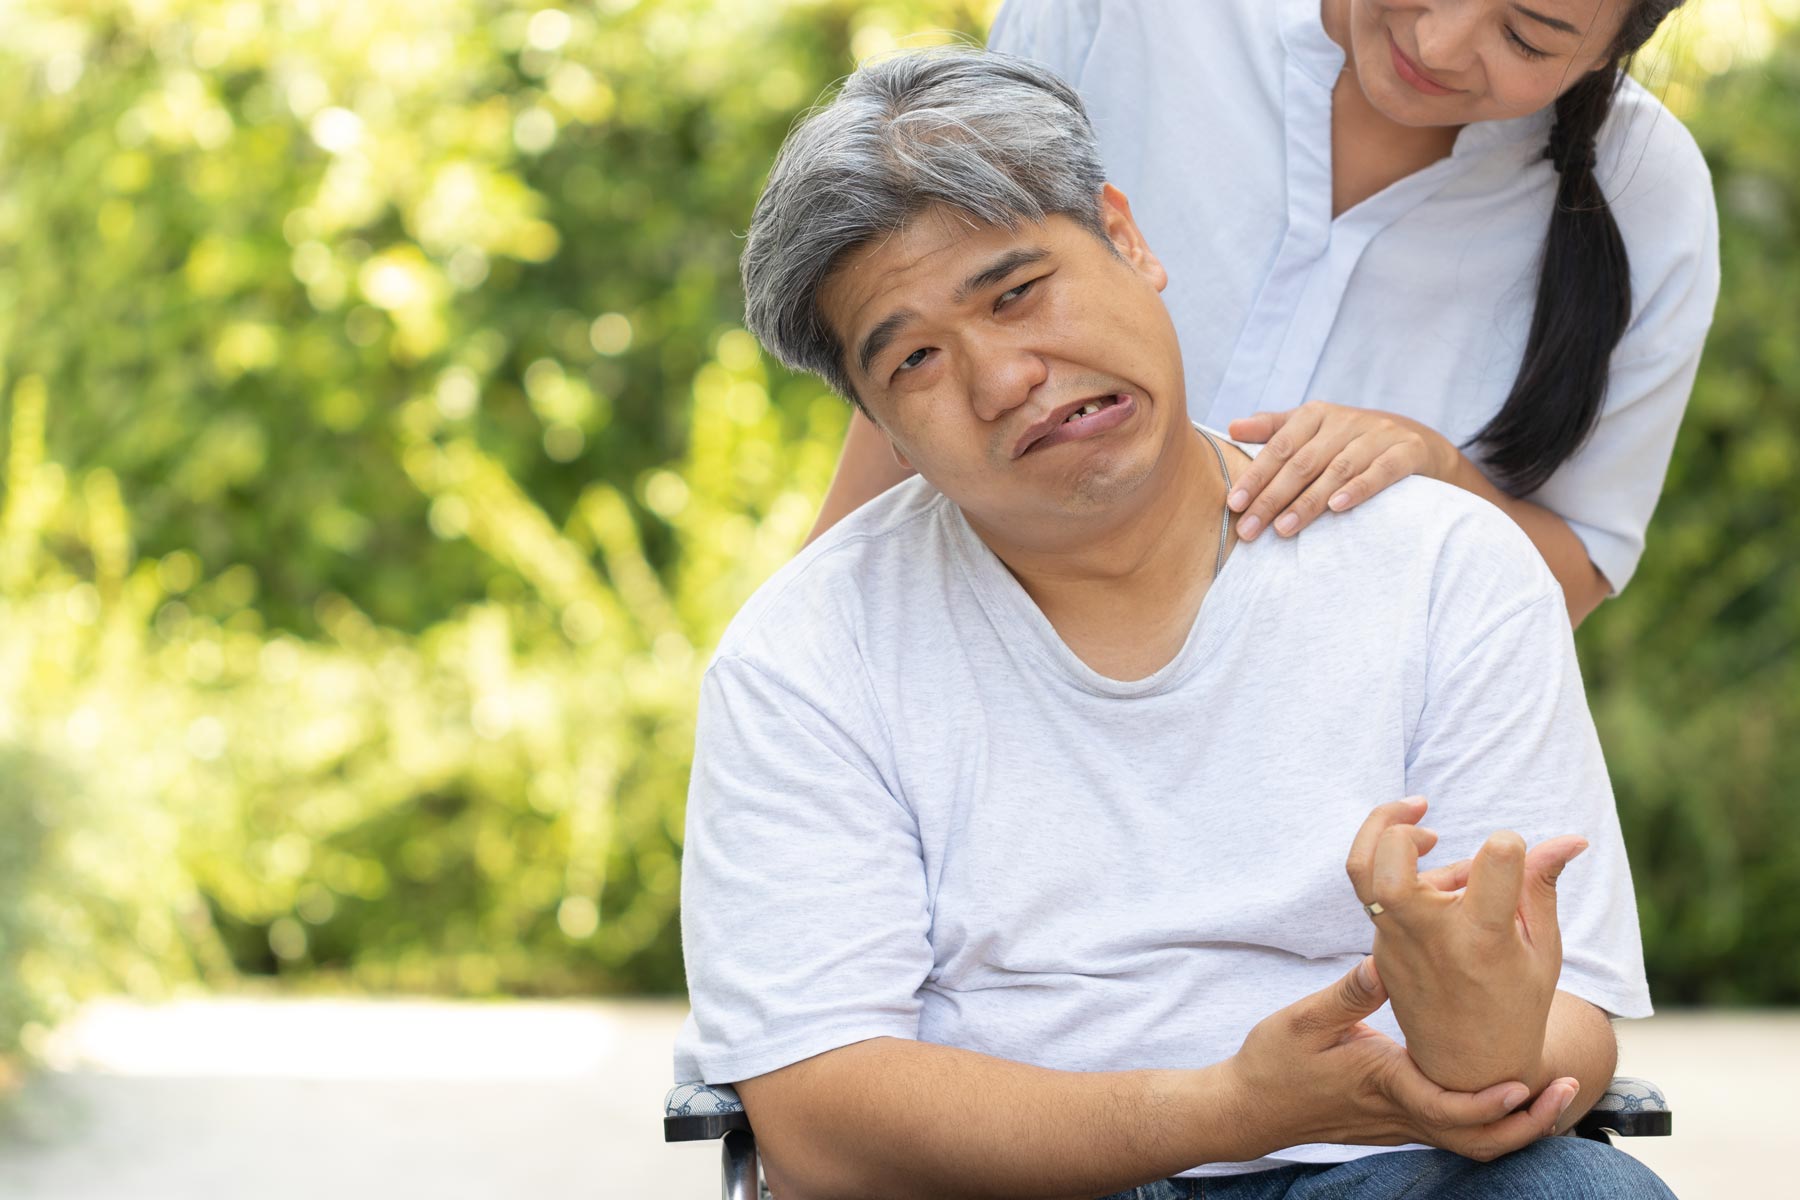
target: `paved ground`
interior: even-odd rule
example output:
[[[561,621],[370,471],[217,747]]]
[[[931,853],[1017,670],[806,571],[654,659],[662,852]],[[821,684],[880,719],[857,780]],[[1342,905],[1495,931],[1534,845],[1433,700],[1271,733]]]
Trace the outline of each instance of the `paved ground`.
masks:
[[[710,1197],[718,1195],[716,1151],[711,1145],[664,1145],[660,1139],[660,1099],[667,1082],[668,1047],[683,1015],[681,1007],[660,1003],[474,1005],[419,1002],[205,1000],[151,1009],[115,1003],[96,1006],[60,1035],[56,1071],[33,1085],[0,1140],[0,1196],[10,1200],[394,1200],[416,1196],[442,1200]],[[1786,1105],[1800,1071],[1800,1015],[1673,1014],[1622,1027],[1623,1070],[1657,1079],[1678,1107],[1676,1138],[1625,1143],[1664,1176],[1684,1200],[1788,1194],[1792,1182],[1776,1168],[1776,1148],[1792,1139]]]

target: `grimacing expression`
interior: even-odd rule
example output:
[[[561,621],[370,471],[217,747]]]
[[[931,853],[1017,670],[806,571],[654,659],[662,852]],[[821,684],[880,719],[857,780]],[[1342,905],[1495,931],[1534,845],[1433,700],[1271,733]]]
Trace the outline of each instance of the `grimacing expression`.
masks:
[[[1010,229],[980,223],[948,206],[927,209],[890,237],[858,248],[833,270],[820,293],[820,311],[844,345],[845,368],[866,411],[893,443],[897,457],[958,504],[977,526],[1053,521],[1101,511],[1142,484],[1187,423],[1185,393],[1177,338],[1159,294],[1167,276],[1141,237],[1122,194],[1108,185],[1098,206],[1105,238],[1064,215]]]
[[[1391,120],[1411,126],[1444,126],[1525,116],[1551,105],[1561,93],[1610,60],[1608,53],[1634,0],[1338,0],[1347,6],[1349,35],[1359,84],[1372,105]]]

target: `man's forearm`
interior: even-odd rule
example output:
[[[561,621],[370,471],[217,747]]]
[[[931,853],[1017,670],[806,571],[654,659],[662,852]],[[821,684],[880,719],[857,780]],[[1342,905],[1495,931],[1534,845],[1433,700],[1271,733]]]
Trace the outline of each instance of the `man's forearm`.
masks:
[[[1558,1132],[1565,1131],[1590,1110],[1609,1085],[1617,1065],[1617,1041],[1610,1019],[1594,1005],[1559,990],[1553,1002],[1546,1029],[1543,1070],[1538,1077],[1526,1080],[1534,1094],[1553,1079],[1571,1076],[1579,1081],[1580,1089],[1557,1123]]]
[[[1073,1072],[1050,1070],[935,1044],[880,1038],[846,1046],[739,1084],[774,1191],[786,1200],[815,1200],[822,1197],[1097,1196],[1166,1177],[1203,1162],[1253,1158],[1267,1149],[1242,1131],[1227,1077],[1221,1069]]]
[[[1616,1060],[1616,1043],[1608,1017],[1594,1006],[1560,990],[1553,995],[1540,1040],[1535,1029],[1485,1027],[1479,1018],[1459,1018],[1449,1012],[1440,1012],[1435,1026],[1415,1017],[1407,1031],[1409,1053],[1430,1078],[1442,1086],[1473,1090],[1512,1080],[1525,1082],[1533,1098],[1555,1079],[1573,1077],[1582,1085],[1569,1109],[1566,1123],[1572,1123],[1598,1099],[1609,1083]],[[1504,1054],[1486,1052],[1506,1047]]]

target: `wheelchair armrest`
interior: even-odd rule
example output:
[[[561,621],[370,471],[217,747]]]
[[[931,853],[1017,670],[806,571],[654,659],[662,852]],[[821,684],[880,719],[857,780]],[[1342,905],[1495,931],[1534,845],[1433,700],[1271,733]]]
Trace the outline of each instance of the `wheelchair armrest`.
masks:
[[[1595,1140],[1604,1140],[1607,1132],[1621,1137],[1670,1136],[1672,1132],[1672,1110],[1658,1088],[1647,1080],[1629,1077],[1616,1077],[1592,1110],[1575,1125],[1575,1132],[1580,1136]]]
[[[731,1086],[690,1082],[676,1085],[665,1097],[665,1142],[717,1139],[734,1130],[750,1131],[750,1123],[741,1101]]]

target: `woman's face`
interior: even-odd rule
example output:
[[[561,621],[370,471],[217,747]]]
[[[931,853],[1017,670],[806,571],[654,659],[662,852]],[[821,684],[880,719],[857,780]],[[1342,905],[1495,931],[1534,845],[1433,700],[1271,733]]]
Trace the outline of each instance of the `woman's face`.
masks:
[[[1359,84],[1372,105],[1391,120],[1408,126],[1442,126],[1519,117],[1547,107],[1588,73],[1610,61],[1608,52],[1634,0],[1338,0],[1347,4],[1349,46]]]

